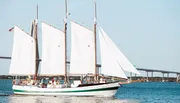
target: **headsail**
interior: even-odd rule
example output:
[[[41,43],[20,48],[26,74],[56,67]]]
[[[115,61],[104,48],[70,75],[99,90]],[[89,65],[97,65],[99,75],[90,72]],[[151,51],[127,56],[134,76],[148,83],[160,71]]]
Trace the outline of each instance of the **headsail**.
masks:
[[[82,74],[93,73],[94,75],[95,55],[94,40],[94,36],[93,31],[90,30],[76,23],[71,21],[71,55],[70,74]]]
[[[65,61],[65,40],[65,36],[64,32],[57,29],[47,24],[42,22],[42,63],[40,71],[40,75],[64,75]]]
[[[115,43],[111,40],[101,27],[100,26],[100,31],[101,31],[105,39],[108,43],[109,47],[109,50],[111,50],[113,55],[116,57],[116,60],[119,64],[123,70],[134,73],[139,74],[140,74],[137,70],[130,62],[123,54],[118,48]]]
[[[34,38],[33,38],[28,34],[26,33],[18,27],[16,25],[14,28],[14,38],[13,42],[12,57],[10,67],[9,74],[14,75],[33,75],[35,72],[35,45]]]
[[[101,73],[105,74],[103,75],[115,76],[123,78],[126,78],[127,80],[127,77],[121,67],[116,59],[116,57],[113,52],[111,48],[110,47],[109,43],[106,39],[106,38],[103,33],[99,30],[98,29],[99,33],[100,48],[101,58]]]

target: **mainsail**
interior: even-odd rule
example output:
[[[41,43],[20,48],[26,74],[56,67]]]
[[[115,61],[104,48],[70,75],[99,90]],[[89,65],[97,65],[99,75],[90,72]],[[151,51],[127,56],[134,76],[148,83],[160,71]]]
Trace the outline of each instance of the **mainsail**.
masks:
[[[20,27],[15,26],[14,29],[14,38],[13,42],[12,57],[10,67],[9,74],[12,75],[33,75],[35,72],[35,45],[34,38],[33,38],[28,34],[19,28]]]
[[[43,22],[42,23],[42,63],[40,71],[40,75],[64,75],[65,71],[64,72],[65,64],[65,36],[64,32],[57,29],[52,26],[49,25]]]
[[[76,23],[71,21],[71,55],[70,74],[82,74],[93,73],[94,75],[95,58],[95,54],[94,39],[94,35],[92,31]]]
[[[111,40],[101,27],[100,26],[100,30],[105,40],[108,44],[109,46],[109,51],[110,49],[112,53],[109,55],[114,55],[114,59],[115,58],[117,63],[120,65],[123,70],[134,73],[139,74],[140,74],[137,70],[129,61],[117,47],[115,43]]]
[[[106,40],[106,38],[103,33],[99,30],[98,29],[99,33],[100,48],[101,58],[101,73],[105,75],[112,76],[120,77],[122,78],[126,78],[127,80],[127,77],[121,67],[116,59],[116,55],[114,55],[114,51],[113,53],[111,46],[110,48],[111,44],[110,46],[109,41]]]

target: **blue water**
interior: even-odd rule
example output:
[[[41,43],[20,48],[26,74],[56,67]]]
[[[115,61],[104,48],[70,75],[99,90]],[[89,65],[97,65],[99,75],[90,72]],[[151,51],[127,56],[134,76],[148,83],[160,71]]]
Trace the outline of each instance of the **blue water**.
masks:
[[[141,102],[142,103],[180,103],[180,83],[170,82],[147,82],[143,83],[134,83],[122,86],[124,87],[122,88],[120,88],[117,93],[116,96],[116,98],[121,99],[126,99],[131,100],[129,99],[136,100],[137,100]]]
[[[111,98],[93,97],[64,97],[38,96],[23,96],[11,95],[12,93],[13,95],[11,80],[0,80],[0,103],[180,103],[180,83],[170,82],[151,82],[137,83],[127,84],[123,85],[123,87],[118,89],[117,94],[116,92],[115,98]],[[9,95],[11,96],[3,96],[5,95]]]

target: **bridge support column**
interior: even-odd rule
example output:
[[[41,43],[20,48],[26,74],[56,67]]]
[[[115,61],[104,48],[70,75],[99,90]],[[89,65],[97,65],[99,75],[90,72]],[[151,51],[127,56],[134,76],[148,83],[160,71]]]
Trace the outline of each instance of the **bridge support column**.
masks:
[[[153,81],[153,70],[151,73],[151,81]]]
[[[137,76],[136,78],[137,74],[135,72],[135,80],[137,80]]]
[[[148,71],[145,72],[147,72],[147,76],[146,81],[149,82],[148,75]]]
[[[178,83],[179,79],[179,74],[177,74],[177,80],[176,80]]]
[[[167,81],[169,81],[169,73],[167,73]]]
[[[162,71],[162,76],[163,74],[162,78],[162,82],[164,82],[164,73]]]

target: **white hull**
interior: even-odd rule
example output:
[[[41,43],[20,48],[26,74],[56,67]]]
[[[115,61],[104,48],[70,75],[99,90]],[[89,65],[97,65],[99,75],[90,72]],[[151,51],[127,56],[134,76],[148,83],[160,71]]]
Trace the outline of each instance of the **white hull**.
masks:
[[[60,96],[114,96],[116,92],[120,85],[117,83],[109,83],[111,84],[106,84],[90,86],[82,87],[66,88],[40,88],[33,86],[27,86],[13,85],[13,90],[15,94],[26,95],[43,95]]]

